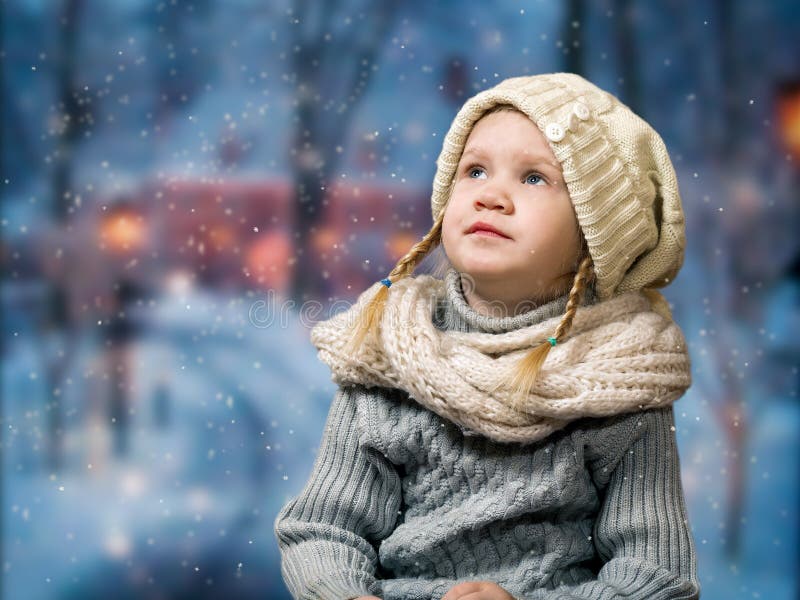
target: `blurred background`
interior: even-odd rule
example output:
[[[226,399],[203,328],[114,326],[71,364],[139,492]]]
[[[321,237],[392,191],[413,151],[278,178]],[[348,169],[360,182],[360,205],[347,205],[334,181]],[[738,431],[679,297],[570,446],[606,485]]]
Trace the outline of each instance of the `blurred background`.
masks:
[[[2,0],[1,256],[2,260],[2,520],[2,595],[7,599],[170,598],[286,598],[272,524],[278,509],[302,488],[310,472],[335,387],[308,339],[310,325],[340,310],[387,271],[430,227],[429,193],[442,138],[465,98],[507,77],[553,71],[576,71],[619,97],[663,134],[678,173],[687,221],[688,246],[684,268],[665,294],[687,337],[693,362],[693,387],[675,406],[682,471],[704,599],[798,598],[800,419],[798,360],[800,323],[800,9],[796,2],[582,0],[458,1],[243,0]]]

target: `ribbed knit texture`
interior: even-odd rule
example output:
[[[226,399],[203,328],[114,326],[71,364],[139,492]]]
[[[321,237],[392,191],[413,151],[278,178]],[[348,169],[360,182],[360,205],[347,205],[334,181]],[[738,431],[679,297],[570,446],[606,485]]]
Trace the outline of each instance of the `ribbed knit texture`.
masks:
[[[282,508],[275,522],[284,579],[294,598],[340,600],[373,594],[387,600],[438,600],[456,583],[472,580],[493,580],[519,599],[686,599],[699,597],[693,540],[690,534],[681,483],[672,406],[600,419],[582,418],[534,445],[505,444],[465,432],[460,427],[428,410],[399,390],[356,386],[337,390],[312,472],[305,488]],[[497,319],[480,315],[466,304],[456,278],[448,277],[447,301],[436,309],[433,320],[440,329],[502,333],[552,317],[564,309],[564,297],[522,315]]]

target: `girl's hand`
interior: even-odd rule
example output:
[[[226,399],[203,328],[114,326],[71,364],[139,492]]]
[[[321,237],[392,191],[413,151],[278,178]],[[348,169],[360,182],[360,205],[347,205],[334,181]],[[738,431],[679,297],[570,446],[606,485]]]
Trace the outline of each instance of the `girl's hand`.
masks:
[[[443,596],[441,600],[517,600],[503,588],[493,582],[487,581],[479,581],[477,582],[466,582],[458,584],[453,587]]]

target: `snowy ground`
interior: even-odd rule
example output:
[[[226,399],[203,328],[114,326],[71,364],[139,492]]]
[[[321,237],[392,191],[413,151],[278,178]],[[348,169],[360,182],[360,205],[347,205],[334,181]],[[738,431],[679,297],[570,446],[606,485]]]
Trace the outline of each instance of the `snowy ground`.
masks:
[[[130,597],[174,598],[175,590],[189,588],[195,598],[208,586],[207,598],[228,592],[255,597],[270,588],[272,598],[288,597],[281,582],[272,524],[275,514],[302,476],[308,474],[334,388],[299,324],[260,330],[247,320],[247,303],[239,301],[196,295],[161,303],[134,352],[134,409],[129,456],[117,459],[109,454],[112,429],[88,415],[85,403],[102,388],[104,365],[95,345],[86,340],[74,360],[69,391],[62,396],[67,419],[66,459],[68,467],[60,476],[42,472],[44,421],[41,360],[30,338],[12,338],[3,368],[4,462],[3,466],[4,598],[92,597],[129,587],[136,590]],[[170,406],[169,425],[160,429],[153,425],[154,403],[165,380]]]

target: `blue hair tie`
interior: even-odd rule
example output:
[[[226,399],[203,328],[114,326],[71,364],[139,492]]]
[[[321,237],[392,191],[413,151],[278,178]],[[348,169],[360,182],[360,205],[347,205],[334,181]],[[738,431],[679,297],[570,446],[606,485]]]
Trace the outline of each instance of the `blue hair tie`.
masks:
[[[391,287],[392,283],[391,281],[388,277],[383,279],[380,282],[388,288]]]
[[[547,339],[553,347],[556,346],[557,342],[556,338],[554,337],[548,337]]]

